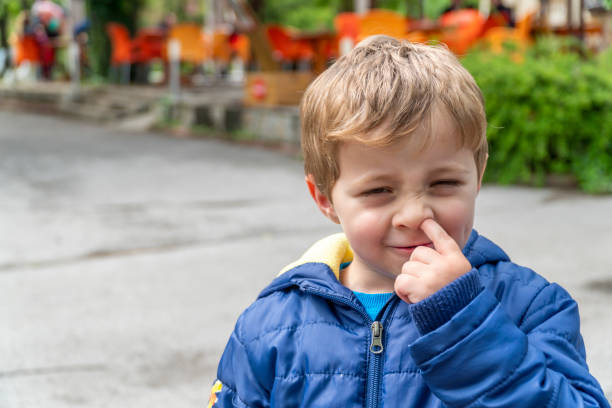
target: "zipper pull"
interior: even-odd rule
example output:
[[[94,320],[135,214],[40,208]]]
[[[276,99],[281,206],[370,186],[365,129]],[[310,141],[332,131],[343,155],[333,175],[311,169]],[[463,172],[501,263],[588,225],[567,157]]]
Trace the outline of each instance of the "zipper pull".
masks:
[[[370,347],[370,351],[375,354],[379,354],[383,352],[382,335],[383,331],[383,327],[381,323],[376,321],[371,324],[372,336],[372,341]]]

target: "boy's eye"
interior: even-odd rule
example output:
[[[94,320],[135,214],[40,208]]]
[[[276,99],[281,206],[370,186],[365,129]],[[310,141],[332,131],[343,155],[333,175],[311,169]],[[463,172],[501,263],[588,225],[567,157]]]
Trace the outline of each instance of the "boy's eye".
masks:
[[[387,187],[377,187],[363,192],[362,195],[366,196],[380,194],[387,193],[391,192],[391,189]]]
[[[458,186],[460,185],[460,181],[451,179],[444,179],[442,180],[438,180],[432,183],[432,187],[451,187]]]

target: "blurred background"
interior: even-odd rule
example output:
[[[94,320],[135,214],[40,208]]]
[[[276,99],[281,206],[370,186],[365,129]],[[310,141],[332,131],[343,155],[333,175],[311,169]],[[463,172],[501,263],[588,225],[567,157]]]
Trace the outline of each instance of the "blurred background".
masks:
[[[324,69],[370,34],[385,34],[414,42],[445,42],[474,76],[485,95],[491,156],[477,208],[476,229],[502,246],[514,260],[563,285],[579,303],[589,366],[610,400],[612,396],[612,315],[612,81],[612,0],[603,0],[109,0],[0,0],[0,407],[192,407],[206,405],[217,364],[236,319],[283,266],[297,258],[313,241],[339,230],[318,213],[304,187],[299,147],[299,100],[305,88]]]

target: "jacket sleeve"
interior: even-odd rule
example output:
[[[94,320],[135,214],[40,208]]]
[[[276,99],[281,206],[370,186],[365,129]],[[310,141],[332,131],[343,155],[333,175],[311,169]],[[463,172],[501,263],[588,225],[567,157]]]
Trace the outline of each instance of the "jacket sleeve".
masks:
[[[227,408],[231,407],[242,408],[256,408],[269,406],[267,394],[264,388],[260,383],[246,347],[240,340],[236,329],[232,334],[225,349],[218,367],[217,378],[211,390],[209,401],[208,408]]]
[[[579,330],[578,306],[565,290],[555,284],[545,284],[535,296],[518,325],[510,318],[494,295],[487,289],[481,290],[469,303],[443,324],[418,338],[410,347],[410,352],[431,390],[449,407],[583,407],[610,407],[598,383],[590,374],[586,365],[584,345]]]

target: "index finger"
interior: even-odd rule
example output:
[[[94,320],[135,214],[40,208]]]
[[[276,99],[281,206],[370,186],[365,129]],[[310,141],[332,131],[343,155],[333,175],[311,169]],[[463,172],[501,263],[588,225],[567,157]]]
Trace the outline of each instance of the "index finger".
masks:
[[[456,242],[435,220],[428,218],[422,222],[420,227],[430,239],[431,239],[435,249],[441,254],[445,254],[461,250]]]

